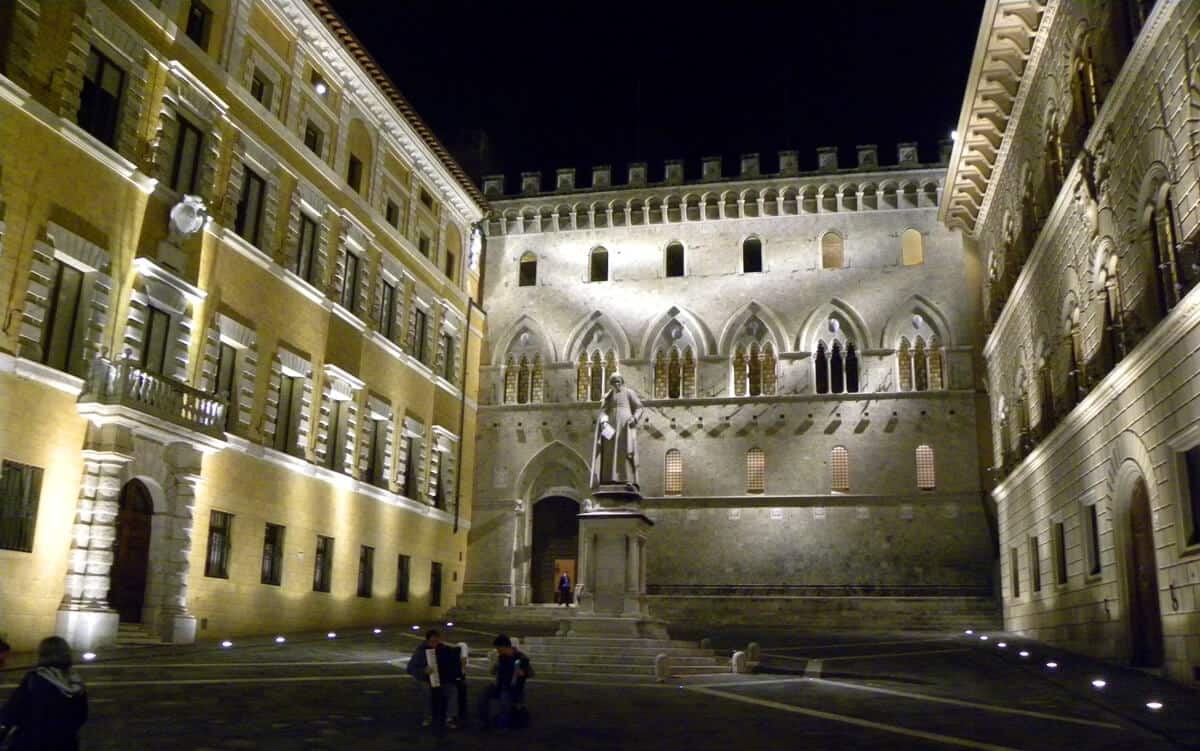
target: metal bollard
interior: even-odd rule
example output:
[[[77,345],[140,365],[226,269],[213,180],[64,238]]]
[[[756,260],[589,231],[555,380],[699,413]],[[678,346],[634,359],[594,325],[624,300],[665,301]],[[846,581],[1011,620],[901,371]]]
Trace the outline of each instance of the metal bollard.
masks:
[[[656,681],[660,683],[664,682],[671,677],[671,659],[666,653],[659,653],[655,659],[655,671]]]
[[[742,651],[735,651],[731,658],[731,672],[741,674],[747,673],[748,671],[746,653]]]

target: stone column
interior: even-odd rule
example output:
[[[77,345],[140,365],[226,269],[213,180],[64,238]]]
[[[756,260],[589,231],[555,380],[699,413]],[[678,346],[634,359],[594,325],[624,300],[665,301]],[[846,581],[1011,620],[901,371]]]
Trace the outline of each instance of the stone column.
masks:
[[[128,464],[133,460],[132,443],[127,431],[114,425],[101,428],[91,427],[82,453],[84,464],[65,582],[65,594],[57,615],[55,632],[68,640],[75,649],[86,650],[115,643],[119,620],[118,613],[110,608],[107,598],[111,583],[111,571],[114,559],[120,496]]]
[[[190,556],[193,540],[195,497],[200,482],[202,453],[187,444],[173,444],[167,448],[167,461],[172,470],[165,489],[168,503],[167,519],[163,528],[166,538],[164,542],[162,604],[157,626],[162,640],[173,643],[194,643],[196,634],[196,619],[188,607],[188,580],[190,573]]]

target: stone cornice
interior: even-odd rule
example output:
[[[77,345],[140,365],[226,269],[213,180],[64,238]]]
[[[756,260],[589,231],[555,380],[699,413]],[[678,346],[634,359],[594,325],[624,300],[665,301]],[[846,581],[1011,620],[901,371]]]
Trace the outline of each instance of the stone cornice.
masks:
[[[814,402],[863,402],[893,400],[933,400],[938,401],[963,400],[972,403],[980,394],[973,390],[941,390],[916,392],[876,392],[845,394],[795,394],[770,396],[736,397],[729,396],[668,399],[643,399],[643,404],[649,408],[712,406],[737,406],[750,405],[754,406]],[[480,415],[491,412],[514,412],[548,410],[580,410],[592,412],[599,409],[600,402],[563,401],[519,404],[488,404],[479,406]]]

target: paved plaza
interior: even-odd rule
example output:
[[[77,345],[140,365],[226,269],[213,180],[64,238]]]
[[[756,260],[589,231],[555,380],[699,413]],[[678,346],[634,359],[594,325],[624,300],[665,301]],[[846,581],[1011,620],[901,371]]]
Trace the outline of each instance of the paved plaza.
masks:
[[[585,677],[540,671],[528,691],[533,724],[528,730],[484,734],[473,728],[451,731],[441,739],[421,727],[418,694],[402,667],[418,640],[412,628],[392,627],[379,633],[297,634],[278,645],[269,637],[239,640],[227,649],[217,646],[123,648],[102,654],[81,669],[90,687],[92,715],[83,735],[87,751],[271,749],[604,749],[1013,749],[1164,749],[1200,747],[1200,714],[1195,693],[1145,674],[1104,665],[999,634],[859,633],[833,635],[774,631],[757,634],[764,657],[753,673],[693,677],[664,684],[618,676]],[[477,692],[486,680],[485,648],[496,625],[459,625],[447,630],[450,641],[466,641],[473,649],[469,683]],[[750,634],[733,632],[710,634],[718,653],[745,647]],[[23,671],[19,658],[0,674],[0,695],[7,695]],[[1144,706],[1153,699],[1164,705],[1157,712]]]

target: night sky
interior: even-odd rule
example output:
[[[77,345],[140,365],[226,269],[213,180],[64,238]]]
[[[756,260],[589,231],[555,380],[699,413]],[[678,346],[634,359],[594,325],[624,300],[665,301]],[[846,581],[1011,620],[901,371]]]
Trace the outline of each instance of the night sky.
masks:
[[[623,182],[625,163],[648,161],[651,181],[661,179],[662,159],[685,158],[688,179],[699,176],[699,157],[723,154],[726,175],[736,173],[740,153],[761,152],[763,172],[775,172],[777,150],[799,149],[802,169],[815,168],[817,146],[838,145],[843,165],[853,165],[855,144],[878,143],[883,164],[894,162],[896,141],[920,141],[922,160],[936,160],[937,145],[956,125],[984,0],[794,0],[709,3],[659,1],[594,3],[542,0],[511,2],[480,0],[330,0],[345,21],[470,173],[505,172],[514,191],[520,171],[543,170],[549,186],[554,168],[576,166],[581,186],[588,184],[593,164],[611,164],[616,182]],[[487,151],[478,150],[480,132],[486,135]]]

